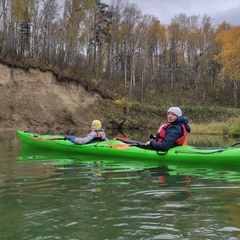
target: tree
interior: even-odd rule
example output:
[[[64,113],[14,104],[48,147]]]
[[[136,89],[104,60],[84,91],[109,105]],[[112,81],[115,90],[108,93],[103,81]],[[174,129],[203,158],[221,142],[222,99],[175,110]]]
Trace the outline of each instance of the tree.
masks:
[[[234,100],[234,107],[237,107],[238,103],[237,98],[237,94],[238,82],[240,79],[240,27],[233,27],[233,28],[219,32],[216,38],[216,40],[220,42],[222,46],[222,48],[221,52],[214,57],[214,59],[222,64],[222,67],[219,76],[220,79],[227,80],[232,80],[234,83],[234,94],[233,92]]]
[[[31,9],[34,4],[35,0],[25,0],[19,1],[15,0],[11,0],[9,4],[10,4],[10,19],[11,19],[9,23],[9,34],[8,36],[13,38],[10,42],[12,50],[13,51],[17,53],[19,53],[23,55],[28,56],[30,49],[31,27],[32,16]]]

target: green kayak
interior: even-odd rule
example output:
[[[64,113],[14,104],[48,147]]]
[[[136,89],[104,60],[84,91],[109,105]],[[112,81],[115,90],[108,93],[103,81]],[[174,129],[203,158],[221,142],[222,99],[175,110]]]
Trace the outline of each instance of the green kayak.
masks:
[[[165,152],[153,150],[146,147],[144,143],[132,140],[127,140],[113,139],[106,141],[94,142],[79,145],[64,139],[64,136],[58,135],[38,135],[40,134],[24,131],[18,131],[17,134],[23,149],[29,149],[38,151],[48,151],[65,154],[79,156],[93,156],[104,159],[108,158],[115,159],[115,158],[127,160],[148,161],[156,161],[160,163],[169,161],[179,163],[196,163],[205,164],[238,165],[240,164],[240,149],[236,146],[240,143],[237,143],[229,147],[208,147],[180,146],[174,147]]]

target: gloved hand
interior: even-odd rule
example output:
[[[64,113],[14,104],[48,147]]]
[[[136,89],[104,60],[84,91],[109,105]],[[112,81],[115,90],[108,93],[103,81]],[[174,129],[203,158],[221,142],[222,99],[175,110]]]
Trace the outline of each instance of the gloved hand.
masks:
[[[149,139],[155,139],[155,137],[151,132],[149,135]]]
[[[66,138],[66,139],[72,142],[74,142],[75,137],[69,135],[64,137]]]

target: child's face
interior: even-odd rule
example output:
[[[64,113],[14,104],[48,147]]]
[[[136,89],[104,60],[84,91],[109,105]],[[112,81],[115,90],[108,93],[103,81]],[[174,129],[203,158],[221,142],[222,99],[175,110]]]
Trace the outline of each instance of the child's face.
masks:
[[[91,125],[91,130],[93,131],[97,129],[97,126],[94,124]]]

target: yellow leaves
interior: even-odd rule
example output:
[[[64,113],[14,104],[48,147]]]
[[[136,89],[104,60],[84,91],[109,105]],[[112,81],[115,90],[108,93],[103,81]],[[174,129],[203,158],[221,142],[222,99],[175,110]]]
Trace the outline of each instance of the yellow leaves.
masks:
[[[219,62],[223,64],[222,72],[221,76],[223,74],[231,80],[240,80],[240,27],[234,27],[227,31],[226,30],[219,32],[217,36],[216,35],[216,40],[220,43],[222,47],[221,52],[217,55],[214,56],[214,60]]]
[[[125,99],[116,99],[116,100],[112,102],[117,105],[118,105],[122,108],[126,109],[130,109],[132,107],[133,103],[130,102]]]
[[[30,17],[29,14],[29,10],[36,0],[12,0],[11,3],[12,12],[13,12],[16,17],[17,21],[22,22],[28,21],[30,19],[26,19]]]

